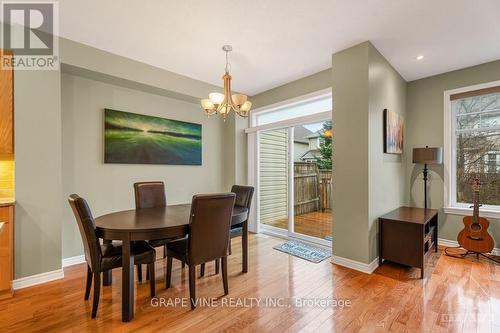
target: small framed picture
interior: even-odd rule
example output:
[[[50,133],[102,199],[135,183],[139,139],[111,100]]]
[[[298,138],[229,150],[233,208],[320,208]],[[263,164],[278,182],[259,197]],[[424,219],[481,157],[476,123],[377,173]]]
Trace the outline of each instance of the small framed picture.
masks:
[[[404,124],[404,121],[402,116],[395,112],[384,109],[384,153],[393,154],[402,154],[403,152]]]

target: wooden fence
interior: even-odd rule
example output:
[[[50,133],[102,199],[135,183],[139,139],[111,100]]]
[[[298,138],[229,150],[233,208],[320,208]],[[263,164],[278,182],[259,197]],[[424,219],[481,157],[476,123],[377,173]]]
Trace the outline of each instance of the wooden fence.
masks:
[[[327,209],[331,209],[332,199],[332,170],[326,170],[322,169],[324,170],[319,170],[319,174],[320,182],[319,186],[320,190],[321,208],[322,211],[325,211]]]
[[[331,170],[319,170],[316,163],[298,162],[294,162],[294,211],[295,215],[299,215],[303,214],[327,209],[331,209],[331,179],[332,175]]]

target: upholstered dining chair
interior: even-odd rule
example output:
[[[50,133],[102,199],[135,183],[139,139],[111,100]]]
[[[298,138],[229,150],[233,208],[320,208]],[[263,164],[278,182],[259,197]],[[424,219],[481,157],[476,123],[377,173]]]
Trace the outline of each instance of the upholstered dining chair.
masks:
[[[231,226],[230,235],[230,239],[242,236],[242,254],[243,258],[242,263],[242,271],[247,273],[248,261],[248,213],[242,221],[237,221]],[[231,192],[236,194],[235,207],[243,207],[250,211],[254,191],[254,187],[250,186],[236,185],[232,185]],[[218,274],[219,272],[219,260],[215,260],[215,273]],[[201,266],[200,275],[204,276],[205,269],[205,265],[203,263]],[[231,254],[231,240],[229,246],[229,254]]]
[[[90,291],[93,279],[94,283],[94,290],[92,312],[92,318],[96,317],[100,295],[101,279],[101,273],[115,268],[122,267],[122,247],[121,242],[115,241],[101,245],[99,239],[96,234],[96,224],[86,200],[73,193],[68,200],[72,209],[80,231],[84,247],[84,252],[87,265],[87,275],[85,295],[85,300],[89,300]],[[155,270],[154,266],[155,260],[155,250],[147,242],[141,241],[132,242],[132,250],[135,255],[134,259],[136,264],[147,264],[149,273],[151,277],[150,282],[150,291],[151,297],[155,297]]]
[[[166,206],[165,184],[161,181],[147,181],[143,182],[138,182],[134,183],[135,203],[137,209],[149,208],[164,207]],[[176,238],[166,238],[168,239],[150,240],[148,242],[153,248],[163,247],[163,258],[166,258],[166,244]],[[139,282],[142,282],[142,269],[139,265],[138,270]],[[149,270],[146,277],[146,279],[149,279]]]
[[[236,195],[232,193],[197,195],[193,196],[192,203],[189,226],[189,234],[186,238],[175,240],[167,243],[167,263],[166,286],[168,289],[171,285],[171,274],[173,257],[186,263],[189,267],[189,286],[191,305],[192,310],[196,307],[195,297],[195,284],[196,280],[195,276],[196,266],[211,261],[221,259],[222,263],[222,275],[223,279],[224,295],[228,294],[227,260],[229,241],[229,234],[233,209]]]

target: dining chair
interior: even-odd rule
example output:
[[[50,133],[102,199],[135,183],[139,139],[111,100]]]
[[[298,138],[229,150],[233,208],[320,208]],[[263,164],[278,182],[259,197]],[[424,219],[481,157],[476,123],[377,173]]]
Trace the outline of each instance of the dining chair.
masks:
[[[230,239],[238,237],[242,236],[242,271],[247,273],[248,261],[248,213],[243,221],[237,221],[231,226],[230,235]],[[254,191],[254,187],[250,186],[236,185],[232,185],[231,192],[236,194],[235,207],[243,207],[250,211]],[[218,274],[219,272],[219,260],[215,260],[215,273]],[[205,268],[205,264],[201,264],[200,276],[204,276]],[[231,254],[231,239],[230,241],[229,246],[229,254]]]
[[[195,284],[196,280],[195,276],[196,266],[217,259],[221,259],[222,263],[222,275],[223,279],[224,295],[228,294],[227,260],[229,241],[229,232],[231,224],[232,213],[236,195],[232,193],[197,195],[193,196],[191,210],[189,226],[189,235],[185,238],[172,241],[167,244],[167,263],[166,288],[171,287],[171,275],[173,258],[183,261],[189,266],[189,286],[191,306],[192,310],[196,307],[195,294]]]
[[[138,182],[134,183],[135,203],[137,209],[150,208],[165,207],[166,203],[165,186],[163,181],[146,181],[144,182]],[[176,238],[165,238],[167,239],[151,240],[147,241],[153,248],[163,247],[163,258],[166,258],[166,244]],[[142,267],[138,266],[139,283],[142,281]],[[149,279],[148,273],[145,279]]]
[[[96,224],[86,200],[73,193],[68,200],[72,209],[80,231],[84,247],[85,259],[87,263],[87,274],[86,287],[84,299],[88,301],[92,284],[92,280],[94,280],[94,291],[92,311],[92,318],[96,317],[100,295],[101,279],[101,273],[116,268],[122,267],[122,247],[121,242],[115,241],[101,245],[98,237],[96,233]],[[138,264],[147,264],[149,273],[151,277],[150,282],[150,291],[151,297],[155,297],[155,266],[155,250],[146,241],[137,241],[131,244],[135,262]]]

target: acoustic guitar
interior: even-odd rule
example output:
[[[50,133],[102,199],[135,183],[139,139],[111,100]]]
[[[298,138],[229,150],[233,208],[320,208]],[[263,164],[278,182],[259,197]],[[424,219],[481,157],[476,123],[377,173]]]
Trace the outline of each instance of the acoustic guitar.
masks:
[[[473,194],[473,216],[467,216],[463,218],[464,228],[458,235],[458,242],[460,246],[469,251],[477,253],[490,253],[494,247],[494,240],[488,232],[488,228],[490,223],[487,219],[479,216],[479,207],[481,206],[479,202],[480,182],[478,178],[475,178],[473,186],[472,184]]]

